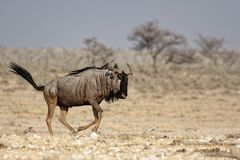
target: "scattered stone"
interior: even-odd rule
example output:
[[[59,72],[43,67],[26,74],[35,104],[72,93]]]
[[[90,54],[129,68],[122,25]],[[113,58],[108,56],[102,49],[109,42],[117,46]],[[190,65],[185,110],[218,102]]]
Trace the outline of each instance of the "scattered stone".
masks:
[[[155,130],[155,127],[151,128],[143,132],[141,135],[142,136],[146,134]]]
[[[90,138],[93,139],[98,139],[99,137],[99,136],[96,132],[92,132],[90,135]]]
[[[74,154],[76,153],[72,154],[70,157],[70,160],[81,160],[85,158],[85,156],[78,154]]]
[[[30,127],[22,132],[24,133],[22,134],[35,133],[37,132],[34,130],[33,131],[33,127]]]
[[[183,153],[185,153],[187,150],[184,148],[176,150],[176,152]]]
[[[229,143],[219,141],[217,144],[213,142],[214,138],[210,137],[189,137],[185,136],[181,137],[173,137],[163,138],[148,136],[134,135],[130,134],[130,139],[128,134],[121,134],[114,136],[104,136],[100,139],[98,134],[94,132],[89,135],[83,135],[77,138],[69,135],[55,136],[47,136],[34,134],[20,135],[6,135],[0,136],[0,159],[6,159],[21,160],[25,159],[38,160],[36,159],[51,160],[66,159],[70,160],[91,159],[138,159],[142,160],[168,159],[190,159],[194,157],[201,160],[207,157],[204,156],[219,157],[223,156],[227,157],[230,153],[238,158],[238,153],[240,149],[239,145],[229,145]],[[92,139],[99,139],[97,140],[90,140]]]
[[[0,149],[5,149],[9,147],[4,144],[0,142]]]
[[[130,140],[130,136],[127,134],[121,134],[117,137],[121,140]]]

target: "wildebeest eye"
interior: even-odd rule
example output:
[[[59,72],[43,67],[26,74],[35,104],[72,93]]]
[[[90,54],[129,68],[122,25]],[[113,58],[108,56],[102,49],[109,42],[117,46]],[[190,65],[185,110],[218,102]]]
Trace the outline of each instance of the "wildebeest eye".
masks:
[[[109,71],[105,73],[105,76],[110,78],[111,79],[115,78],[113,76],[113,75],[112,71]]]
[[[107,71],[105,74],[105,76],[112,76],[112,71]]]

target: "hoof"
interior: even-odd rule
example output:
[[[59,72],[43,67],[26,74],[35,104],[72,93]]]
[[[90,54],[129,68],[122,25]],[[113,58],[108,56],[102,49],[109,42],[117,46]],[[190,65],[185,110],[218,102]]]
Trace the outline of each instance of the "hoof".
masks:
[[[91,129],[91,131],[96,133],[97,131],[97,129],[95,127]]]
[[[78,135],[76,131],[72,131],[71,134],[71,135],[76,136]]]
[[[93,139],[98,139],[99,137],[99,136],[96,132],[92,132],[90,135],[90,138]]]

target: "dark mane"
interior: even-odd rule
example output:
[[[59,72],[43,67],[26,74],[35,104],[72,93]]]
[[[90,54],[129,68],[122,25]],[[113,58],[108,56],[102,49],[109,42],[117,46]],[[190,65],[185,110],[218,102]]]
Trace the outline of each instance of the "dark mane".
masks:
[[[82,68],[83,69],[74,70],[67,74],[68,75],[73,75],[84,72],[85,71],[91,69],[108,69],[108,65],[110,65],[108,63],[100,67],[97,67],[93,66]]]
[[[87,67],[80,69],[71,71],[71,72],[67,74],[69,75],[74,75],[85,71],[91,69],[99,69],[96,67]]]

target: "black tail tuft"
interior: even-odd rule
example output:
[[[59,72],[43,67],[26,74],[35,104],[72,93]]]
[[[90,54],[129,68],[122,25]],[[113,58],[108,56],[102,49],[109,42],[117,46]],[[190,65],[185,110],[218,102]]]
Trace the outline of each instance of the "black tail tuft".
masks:
[[[9,67],[10,71],[11,72],[21,76],[23,78],[31,84],[35,89],[39,91],[43,91],[44,87],[45,86],[40,85],[42,86],[38,86],[34,81],[31,74],[25,69],[19,65],[15,63],[10,63]]]

